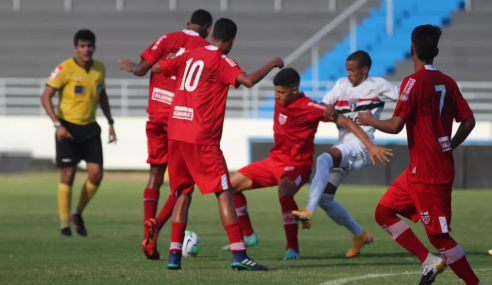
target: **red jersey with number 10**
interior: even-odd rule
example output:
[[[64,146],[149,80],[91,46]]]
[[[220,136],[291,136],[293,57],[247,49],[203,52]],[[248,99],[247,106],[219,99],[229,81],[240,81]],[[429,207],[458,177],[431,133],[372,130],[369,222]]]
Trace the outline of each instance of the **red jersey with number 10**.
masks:
[[[456,83],[453,79],[437,70],[431,65],[427,65],[402,81],[399,98],[393,116],[397,116],[405,121],[410,155],[410,163],[407,170],[410,181],[419,183],[432,184],[452,184],[455,176],[453,153],[451,142],[453,120],[460,122],[470,118],[473,114],[468,104],[462,95]]]
[[[204,39],[196,32],[189,30],[182,30],[184,31],[175,32],[164,35],[160,37],[141,54],[141,58],[152,65],[156,64],[159,60],[163,60],[174,57],[181,54],[185,51],[200,47],[209,45],[209,42]],[[166,76],[161,73],[151,73],[149,88],[149,98],[147,112],[149,113],[164,112],[169,112],[170,106],[173,99],[176,86],[176,77]]]
[[[160,62],[160,68],[164,74],[177,75],[177,83],[176,94],[171,106],[171,112],[168,125],[168,139],[202,145],[220,145],[229,85],[237,88],[241,85],[237,82],[237,77],[244,72],[235,61],[222,53],[217,47],[209,45],[186,52],[180,56]]]

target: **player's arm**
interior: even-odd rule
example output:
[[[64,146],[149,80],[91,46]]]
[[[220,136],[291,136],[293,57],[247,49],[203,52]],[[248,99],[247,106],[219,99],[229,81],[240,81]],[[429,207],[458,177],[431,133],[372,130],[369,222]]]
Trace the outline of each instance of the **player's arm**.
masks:
[[[455,94],[456,101],[454,105],[455,106],[454,113],[454,117],[457,122],[460,122],[460,125],[455,134],[451,140],[451,146],[454,150],[456,148],[467,138],[474,128],[476,123],[473,113],[465,99],[463,97],[456,84],[455,85]]]
[[[245,73],[243,73],[239,74],[236,80],[238,83],[248,88],[250,88],[256,84],[264,78],[269,72],[275,68],[281,68],[285,65],[283,61],[280,57],[276,57],[272,59],[269,62],[259,69],[249,74]]]
[[[141,77],[146,75],[148,71],[152,68],[152,64],[147,61],[143,59],[137,64],[128,59],[126,60],[120,60],[117,62],[121,65],[118,69],[123,70],[132,73],[137,76]]]
[[[133,62],[129,60],[121,60],[117,62],[121,65],[119,69],[132,73],[137,76],[145,76],[149,70],[151,70],[152,66],[156,64],[158,60],[162,58],[168,48],[170,40],[167,35],[163,35],[158,39],[141,54],[141,59],[138,64]]]
[[[99,97],[99,104],[104,114],[107,119],[110,126],[109,131],[109,143],[113,143],[112,142],[116,143],[117,139],[115,131],[113,126],[114,122],[113,118],[112,117],[109,101],[105,88],[103,88]]]
[[[467,138],[474,128],[476,123],[474,116],[472,115],[471,117],[461,122],[459,127],[458,127],[457,131],[451,140],[451,144],[452,150],[456,148],[464,142],[466,138]]]
[[[392,156],[392,150],[388,149],[378,146],[374,145],[363,130],[354,122],[346,117],[342,115],[336,115],[334,121],[337,125],[346,129],[353,133],[364,145],[367,149],[370,155],[371,160],[373,165],[375,164],[375,157],[382,163],[389,162],[388,156]]]
[[[47,84],[41,96],[41,103],[47,114],[53,122],[54,124],[59,123],[59,119],[56,115],[52,101],[53,96],[56,94],[57,90],[54,88],[48,85]]]
[[[168,76],[176,76],[178,75],[179,67],[183,61],[184,56],[181,55],[176,57],[167,59],[165,60],[161,60],[156,64],[152,67],[152,72],[157,73],[162,73]]]
[[[396,134],[400,133],[404,126],[406,122],[401,118],[397,116],[393,116],[392,118],[384,120],[379,120],[373,117],[372,111],[366,111],[364,112],[358,112],[358,119],[361,125],[371,126],[382,132],[390,134]]]

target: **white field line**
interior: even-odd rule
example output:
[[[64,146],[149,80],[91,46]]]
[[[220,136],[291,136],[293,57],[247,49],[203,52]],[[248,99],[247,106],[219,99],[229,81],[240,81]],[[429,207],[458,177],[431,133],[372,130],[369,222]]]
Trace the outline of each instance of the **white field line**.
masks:
[[[406,271],[408,272],[397,273],[375,274],[369,274],[360,276],[337,279],[325,282],[320,285],[340,285],[345,284],[349,282],[360,280],[376,278],[390,277],[393,276],[402,275],[417,274],[421,273],[417,271],[411,272]],[[492,268],[481,268],[483,269],[479,269],[473,270],[477,272],[484,271],[492,271]]]

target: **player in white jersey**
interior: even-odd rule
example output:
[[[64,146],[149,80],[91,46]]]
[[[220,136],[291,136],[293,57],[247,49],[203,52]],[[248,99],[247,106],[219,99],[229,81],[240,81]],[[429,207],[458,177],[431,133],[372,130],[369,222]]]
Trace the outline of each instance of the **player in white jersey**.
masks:
[[[316,172],[311,184],[307,208],[291,212],[295,217],[302,222],[303,228],[310,229],[312,215],[318,205],[325,210],[326,214],[338,224],[350,230],[353,235],[353,245],[345,256],[350,257],[358,255],[362,246],[373,241],[372,234],[363,229],[350,215],[342,205],[334,199],[337,188],[351,170],[364,168],[371,163],[367,150],[359,139],[347,129],[339,128],[339,140],[328,152],[322,154],[317,158],[316,167]],[[371,111],[375,117],[379,118],[386,101],[396,101],[398,97],[398,88],[382,78],[368,76],[372,61],[369,55],[363,51],[357,51],[349,56],[346,61],[347,77],[338,80],[332,90],[324,96],[323,103],[334,106],[335,111],[357,122],[358,111]],[[375,128],[367,126],[360,126],[373,141]]]

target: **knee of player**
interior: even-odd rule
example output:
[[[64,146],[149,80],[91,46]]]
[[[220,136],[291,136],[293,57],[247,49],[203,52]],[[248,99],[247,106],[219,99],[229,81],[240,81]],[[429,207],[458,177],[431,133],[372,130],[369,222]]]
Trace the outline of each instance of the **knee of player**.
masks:
[[[322,207],[323,208],[330,208],[334,201],[334,197],[336,196],[329,194],[323,194],[320,199],[318,205]]]
[[[68,168],[63,168],[61,171],[61,183],[72,186],[74,178],[76,171],[76,167],[66,167]]]
[[[293,196],[297,193],[298,189],[298,185],[293,180],[286,176],[284,176],[281,181],[279,185],[278,190],[279,198],[281,198],[287,196]]]
[[[389,218],[396,217],[396,215],[395,210],[394,210],[379,203],[378,204],[375,210],[374,215],[375,220],[381,227],[381,225],[385,225],[388,219]]]
[[[322,169],[330,170],[333,166],[333,160],[332,156],[328,153],[323,153],[317,157],[317,168]]]
[[[93,173],[89,173],[89,181],[94,184],[97,185],[99,185],[101,182],[103,178],[103,172],[101,171],[100,171]]]

